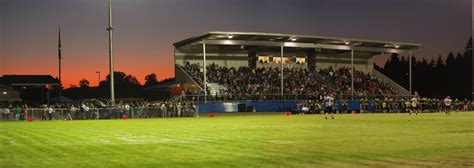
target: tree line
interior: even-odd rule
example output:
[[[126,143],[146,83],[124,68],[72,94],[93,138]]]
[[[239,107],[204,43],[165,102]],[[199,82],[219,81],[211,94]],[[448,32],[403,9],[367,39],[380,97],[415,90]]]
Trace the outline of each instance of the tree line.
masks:
[[[123,72],[115,71],[114,74],[114,78],[115,98],[147,98],[147,95],[145,89],[152,86],[169,82],[173,82],[175,78],[168,78],[160,81],[159,82],[155,73],[150,74],[145,77],[145,82],[142,86],[135,76]],[[107,75],[105,80],[100,81],[99,86],[95,87],[91,87],[88,80],[83,78],[79,81],[79,85],[72,85],[68,88],[63,91],[63,95],[69,98],[74,99],[102,98],[109,98],[110,94],[110,75]]]
[[[471,99],[472,79],[472,38],[470,38],[462,53],[455,54],[451,52],[444,60],[440,54],[436,60],[432,57],[429,61],[424,58],[418,60],[414,55],[412,58],[412,87],[413,91],[417,91],[422,97],[443,98],[447,96],[464,99],[464,98]],[[402,56],[401,57],[397,54],[392,54],[383,67],[375,66],[375,68],[405,88],[409,88],[409,58]]]

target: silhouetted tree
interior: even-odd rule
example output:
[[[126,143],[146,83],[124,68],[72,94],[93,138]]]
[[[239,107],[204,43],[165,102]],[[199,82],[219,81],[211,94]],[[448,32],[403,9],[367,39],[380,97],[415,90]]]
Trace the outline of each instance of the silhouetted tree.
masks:
[[[83,78],[83,80],[82,78],[79,82],[79,87],[82,88],[88,88],[90,83],[89,82],[89,81]]]
[[[153,74],[150,74],[145,77],[145,81],[144,88],[145,88],[156,85],[158,84],[157,77],[155,73],[151,73]]]
[[[472,38],[470,38],[465,48],[464,53],[459,53],[455,55],[450,52],[444,61],[440,54],[436,60],[436,61],[432,58],[429,62],[425,59],[417,61],[416,56],[412,57],[412,65],[413,89],[419,92],[422,96],[443,98],[448,95],[458,98],[471,98],[472,80],[469,79],[472,77]],[[409,88],[408,79],[408,71],[409,61],[402,56],[400,60],[397,54],[392,54],[390,58],[387,61],[383,68],[377,67],[376,68],[392,79],[406,88]]]
[[[142,97],[143,93],[143,88],[138,81],[135,76],[131,75],[129,75],[125,74],[127,73],[115,71],[117,72],[114,72],[114,84],[115,96],[118,98]],[[108,98],[110,94],[110,75],[107,75],[105,80],[101,82],[98,89],[99,89],[100,93],[100,97]]]

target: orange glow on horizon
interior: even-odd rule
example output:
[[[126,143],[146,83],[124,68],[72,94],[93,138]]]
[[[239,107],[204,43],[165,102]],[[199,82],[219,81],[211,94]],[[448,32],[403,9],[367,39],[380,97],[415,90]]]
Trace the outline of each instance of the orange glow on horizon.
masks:
[[[62,83],[64,88],[68,88],[72,85],[78,86],[80,80],[84,78],[89,81],[90,86],[97,86],[99,78],[96,72],[101,71],[100,75],[101,81],[105,80],[107,75],[109,74],[108,63],[108,57],[97,54],[84,53],[87,57],[80,55],[67,55],[63,54],[62,67]],[[174,62],[171,55],[168,58],[158,57],[154,54],[136,53],[137,54],[141,54],[140,59],[136,59],[132,56],[117,55],[115,63],[115,71],[119,71],[135,76],[142,86],[145,82],[145,76],[154,72],[157,75],[158,81],[174,77]],[[8,64],[4,64],[0,75],[50,75],[54,77],[58,77],[58,60],[54,57],[50,57],[46,60],[41,60],[39,57],[27,56],[31,54],[27,54],[26,56],[15,57],[11,59],[7,59]],[[31,57],[28,60],[21,57]]]

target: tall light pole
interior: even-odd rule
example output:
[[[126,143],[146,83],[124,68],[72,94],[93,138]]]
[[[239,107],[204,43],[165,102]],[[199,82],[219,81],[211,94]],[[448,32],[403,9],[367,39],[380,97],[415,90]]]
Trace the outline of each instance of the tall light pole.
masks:
[[[109,18],[109,26],[107,29],[109,37],[109,60],[110,78],[110,97],[112,105],[115,105],[115,101],[114,86],[114,66],[112,48],[112,29],[113,31],[112,22],[112,0],[109,0],[108,6]]]
[[[57,52],[58,56],[58,70],[59,86],[58,92],[59,98],[59,102],[61,105],[61,95],[62,87],[61,70],[61,64],[62,54],[61,49],[62,51],[61,40],[61,26],[58,26],[58,54]]]

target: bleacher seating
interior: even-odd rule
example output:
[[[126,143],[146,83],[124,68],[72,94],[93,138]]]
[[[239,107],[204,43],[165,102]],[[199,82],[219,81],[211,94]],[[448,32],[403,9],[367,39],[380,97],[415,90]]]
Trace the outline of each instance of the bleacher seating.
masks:
[[[225,89],[224,94],[233,95],[240,95],[244,94],[251,95],[271,95],[280,93],[280,69],[276,68],[260,68],[252,69],[246,66],[237,68],[220,66],[213,64],[207,65],[207,83],[219,83]],[[326,69],[318,69],[313,72],[300,68],[284,68],[284,93],[290,95],[325,95],[331,93],[338,95],[352,95],[350,69],[344,67],[337,69],[330,68]],[[369,74],[359,71],[355,71],[354,76],[354,94],[359,96],[370,95],[380,95],[395,94],[394,90],[380,81],[375,77]],[[190,64],[188,61],[182,68],[197,82],[202,86],[203,81],[202,76],[201,65],[197,64]]]

